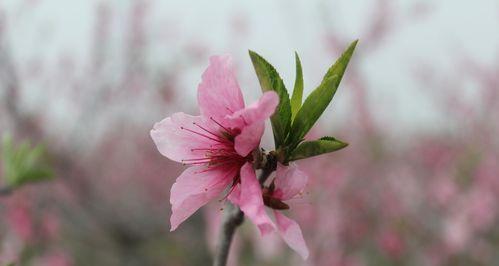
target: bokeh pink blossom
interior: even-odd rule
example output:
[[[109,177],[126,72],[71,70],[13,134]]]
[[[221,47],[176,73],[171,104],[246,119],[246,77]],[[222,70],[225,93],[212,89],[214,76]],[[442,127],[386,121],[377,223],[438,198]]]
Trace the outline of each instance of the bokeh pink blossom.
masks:
[[[495,1],[479,0],[465,13],[466,4],[452,2],[366,0],[356,4],[351,1],[275,1],[264,9],[264,0],[250,4],[216,3],[193,5],[147,0],[109,1],[74,1],[73,8],[40,0],[23,0],[0,3],[0,135],[10,133],[17,142],[25,140],[45,144],[57,177],[53,181],[28,185],[5,197],[0,195],[0,266],[15,260],[31,265],[208,265],[211,259],[223,203],[217,200],[192,217],[173,233],[169,232],[169,189],[184,167],[160,156],[148,134],[153,123],[177,111],[196,114],[195,95],[199,77],[212,54],[232,53],[243,93],[250,103],[260,97],[259,86],[247,55],[247,49],[261,51],[281,73],[289,90],[293,79],[293,51],[298,50],[304,65],[306,94],[320,81],[320,76],[351,40],[360,38],[359,46],[331,107],[308,137],[332,135],[350,143],[347,148],[332,154],[299,161],[298,166],[309,175],[309,183],[302,195],[289,201],[293,208],[291,215],[300,225],[311,254],[305,262],[274,234],[263,239],[248,221],[238,231],[229,262],[233,265],[492,265],[499,259],[499,144],[497,139],[499,106],[499,37],[493,29],[499,21],[499,7]],[[262,146],[268,150],[273,148],[267,131]],[[414,44],[411,33],[425,40]]]

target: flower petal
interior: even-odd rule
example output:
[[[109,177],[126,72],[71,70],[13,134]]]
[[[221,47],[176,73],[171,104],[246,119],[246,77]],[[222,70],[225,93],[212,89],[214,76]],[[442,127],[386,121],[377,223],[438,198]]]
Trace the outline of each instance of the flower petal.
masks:
[[[301,192],[302,192],[306,185],[308,180],[308,177],[303,171],[299,170],[295,163],[290,163],[288,167],[278,163],[276,174],[275,183],[275,190],[273,195],[277,198],[284,201],[292,198]]]
[[[279,102],[279,98],[276,92],[272,91],[267,91],[262,95],[258,101],[253,103],[245,108],[233,113],[226,118],[229,127],[242,129],[246,126],[265,121],[268,118],[274,113],[277,106]]]
[[[238,167],[217,168],[209,169],[203,166],[197,166],[195,167],[190,167],[183,172],[177,179],[171,189],[170,198],[170,202],[172,205],[172,214],[170,219],[171,225],[171,231],[175,230],[178,226],[202,206],[204,205],[217,196],[222,192],[237,174]]]
[[[236,186],[232,188],[231,187],[232,191],[228,194],[227,199],[235,205],[239,206],[240,205],[239,203],[241,191],[240,186]]]
[[[300,227],[294,220],[290,219],[276,210],[274,213],[275,215],[277,228],[279,233],[283,239],[288,245],[291,248],[297,252],[304,260],[308,258],[309,254],[309,251],[306,244]]]
[[[211,147],[211,145],[217,145],[220,143],[215,140],[216,138],[195,125],[198,125],[208,129],[214,127],[200,116],[191,116],[184,113],[176,113],[155,124],[153,128],[150,132],[151,138],[152,138],[161,154],[172,160],[179,162],[183,160],[204,158],[206,151],[201,149],[206,149]]]
[[[275,229],[275,226],[271,220],[266,213],[262,197],[262,193],[260,185],[256,177],[255,172],[250,163],[246,163],[241,169],[240,174],[241,175],[240,194],[236,204],[238,204],[241,209],[244,213],[254,224],[258,226],[262,236],[267,234]]]
[[[198,87],[198,101],[201,113],[205,117],[211,117],[221,119],[228,115],[245,107],[243,97],[233,70],[231,57],[227,55],[223,56],[212,56],[210,59],[210,64],[203,74],[202,77],[202,81]]]
[[[252,151],[260,145],[261,138],[264,132],[265,126],[264,122],[259,122],[243,128],[240,134],[236,136],[234,146],[235,151],[240,155],[244,157],[248,155]]]

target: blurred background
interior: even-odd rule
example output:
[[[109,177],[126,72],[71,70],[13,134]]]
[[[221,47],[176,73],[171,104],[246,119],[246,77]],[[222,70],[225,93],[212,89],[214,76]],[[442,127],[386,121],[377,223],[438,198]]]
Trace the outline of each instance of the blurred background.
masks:
[[[499,3],[495,0],[463,1],[400,0],[268,1],[183,1],[119,0],[103,1],[7,0],[0,3],[0,136],[12,136],[2,147],[0,193],[0,264],[55,266],[84,265],[210,265],[222,203],[216,202],[198,212],[173,233],[169,232],[169,188],[183,167],[159,155],[148,134],[153,124],[176,111],[198,114],[196,99],[197,84],[211,54],[233,54],[239,82],[248,104],[258,98],[260,89],[246,50],[256,50],[275,66],[290,89],[294,81],[294,50],[300,54],[304,69],[305,93],[315,89],[327,69],[352,40],[361,39],[356,52],[332,104],[313,131],[310,137],[330,135],[350,143],[349,147],[336,153],[300,161],[300,166],[310,174],[310,182],[303,197],[292,202],[290,216],[299,222],[311,252],[310,258],[304,262],[276,236],[261,238],[248,221],[238,231],[229,261],[234,265],[499,265],[499,147],[497,118],[499,112]],[[25,184],[12,182],[11,164],[28,168],[39,164],[50,168],[51,181]],[[10,146],[22,148],[28,141],[31,147],[44,147],[44,153],[11,156],[5,150]],[[269,151],[272,147],[269,129],[262,146]]]

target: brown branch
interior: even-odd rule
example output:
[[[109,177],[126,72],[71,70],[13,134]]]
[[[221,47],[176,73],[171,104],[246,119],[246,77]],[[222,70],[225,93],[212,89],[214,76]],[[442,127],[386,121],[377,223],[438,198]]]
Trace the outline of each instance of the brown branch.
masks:
[[[228,257],[231,243],[236,229],[240,225],[244,222],[244,214],[239,208],[235,206],[230,203],[227,203],[226,210],[222,223],[222,227],[219,236],[217,250],[214,261],[214,266],[225,266],[227,262]]]
[[[223,218],[218,240],[217,249],[215,256],[213,266],[225,266],[227,263],[230,248],[234,234],[236,230],[244,221],[244,213],[239,209],[241,208],[235,206],[230,203],[227,203],[226,212]],[[261,185],[265,182],[273,171],[275,171],[277,162],[274,155],[271,153],[267,155],[263,155],[262,161],[264,165],[262,168],[262,171],[258,179]]]

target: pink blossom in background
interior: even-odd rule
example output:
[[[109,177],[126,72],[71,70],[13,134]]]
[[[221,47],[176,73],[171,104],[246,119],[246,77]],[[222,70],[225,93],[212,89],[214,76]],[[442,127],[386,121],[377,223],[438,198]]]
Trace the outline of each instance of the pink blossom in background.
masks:
[[[206,234],[221,213],[219,202],[202,217],[193,215],[180,231],[170,235],[165,220],[171,215],[167,200],[170,186],[183,169],[159,154],[147,134],[153,122],[178,110],[193,114],[197,109],[191,88],[197,84],[200,70],[204,68],[207,55],[222,52],[233,53],[244,95],[257,95],[259,88],[245,50],[253,48],[270,56],[291,91],[294,72],[290,55],[296,49],[303,61],[306,91],[314,90],[324,69],[351,38],[359,38],[358,55],[337,94],[331,110],[306,139],[330,135],[346,140],[351,146],[337,154],[327,155],[296,162],[310,178],[304,196],[285,201],[292,210],[283,214],[298,222],[310,254],[306,262],[288,248],[277,232],[261,238],[251,223],[245,223],[234,239],[232,265],[307,265],[311,266],[412,265],[446,266],[463,265],[494,265],[497,260],[499,213],[499,144],[497,140],[499,104],[497,90],[499,86],[497,36],[493,30],[499,16],[494,0],[472,2],[456,1],[450,13],[445,3],[414,0],[396,4],[386,0],[368,0],[359,5],[348,1],[266,2],[267,9],[260,9],[259,1],[243,4],[211,3],[190,8],[167,1],[134,0],[129,3],[90,1],[59,2],[26,0],[1,2],[0,12],[0,134],[9,133],[19,138],[45,144],[57,175],[54,182],[38,184],[17,191],[13,197],[0,200],[0,265],[18,260],[26,248],[34,252],[27,265],[56,265],[66,257],[73,265],[205,265],[212,255],[204,242],[211,242],[216,234]],[[224,199],[227,193],[221,192],[215,199]],[[228,182],[226,192],[230,191],[232,183]]]
[[[29,204],[28,200],[18,197],[15,201],[10,204],[9,209],[6,216],[8,222],[10,226],[19,238],[24,241],[28,242],[34,239],[35,235],[33,228],[33,220],[31,215],[31,211],[28,204]]]
[[[60,223],[58,215],[54,213],[47,211],[43,216],[41,223],[41,229],[43,233],[47,238],[52,239],[57,238],[60,234]]]
[[[400,256],[402,256],[405,249],[405,245],[403,241],[398,233],[392,231],[390,232],[386,231],[388,232],[383,232],[379,235],[378,240],[378,244],[384,252],[385,252],[390,256],[394,258],[400,258]]]

